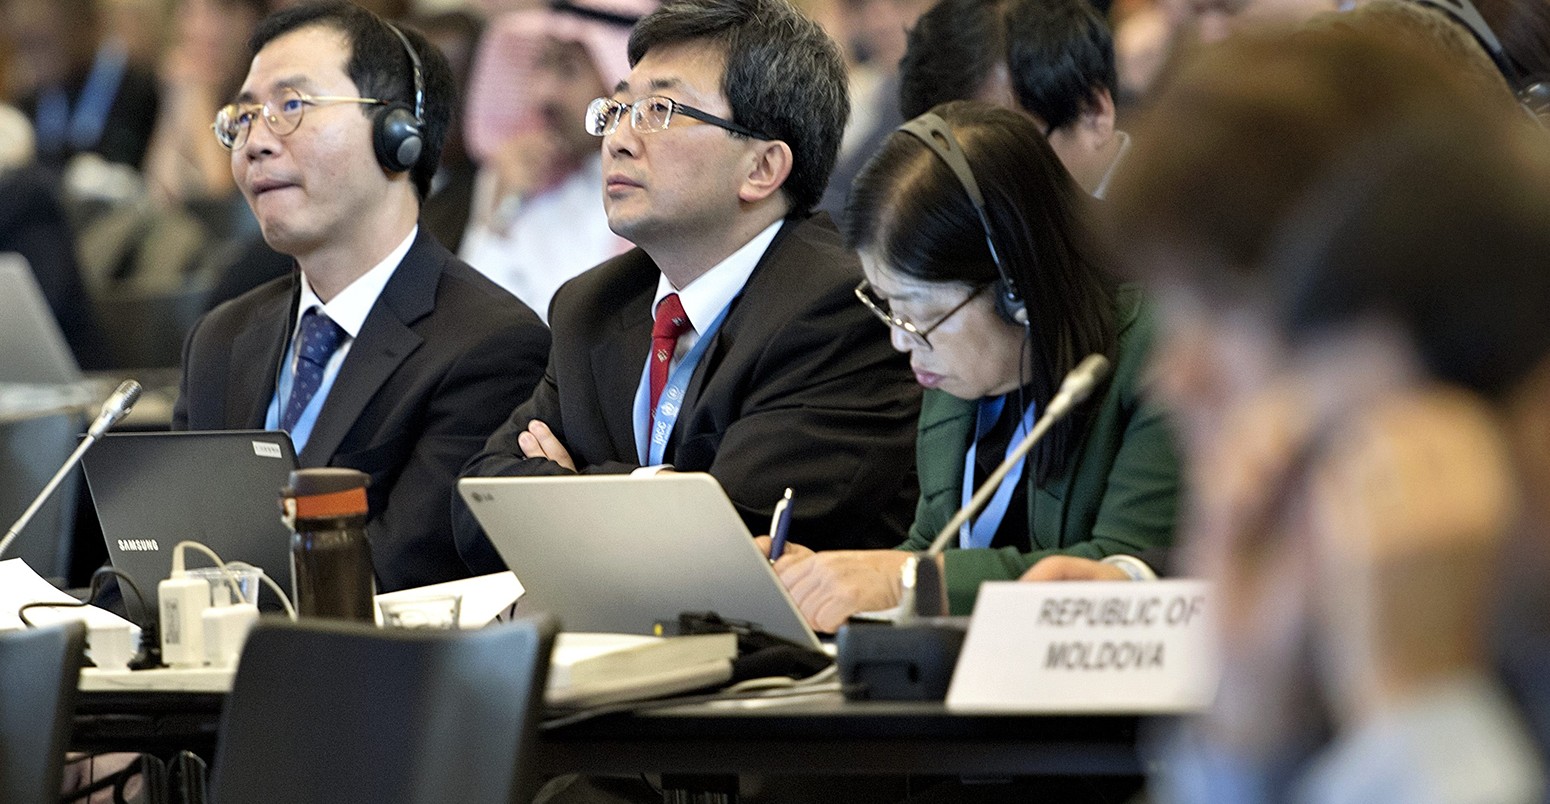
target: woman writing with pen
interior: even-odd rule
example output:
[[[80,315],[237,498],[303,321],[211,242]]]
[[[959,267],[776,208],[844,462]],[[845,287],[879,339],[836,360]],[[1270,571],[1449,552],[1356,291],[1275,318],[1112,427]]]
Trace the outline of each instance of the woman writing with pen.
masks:
[[[1135,288],[1118,286],[1103,272],[1089,243],[1083,205],[1089,202],[1055,157],[1035,122],[1024,114],[967,101],[946,104],[896,130],[855,181],[847,211],[847,240],[859,253],[867,279],[856,290],[859,301],[890,325],[893,348],[909,354],[916,379],[926,390],[916,439],[921,494],[908,540],[896,550],[814,552],[793,543],[786,546],[775,568],[815,630],[833,631],[854,613],[888,608],[899,602],[901,569],[912,551],[922,551],[1029,430],[1066,375],[1086,354],[1104,354],[1114,365],[1113,373],[1074,414],[1054,425],[1040,444],[1001,482],[983,511],[963,527],[943,562],[951,612],[968,614],[981,581],[1015,579],[1041,558],[1063,554],[1092,559],[1167,546],[1173,535],[1179,472],[1168,425],[1161,410],[1141,390],[1141,377],[1151,337],[1150,317]]]

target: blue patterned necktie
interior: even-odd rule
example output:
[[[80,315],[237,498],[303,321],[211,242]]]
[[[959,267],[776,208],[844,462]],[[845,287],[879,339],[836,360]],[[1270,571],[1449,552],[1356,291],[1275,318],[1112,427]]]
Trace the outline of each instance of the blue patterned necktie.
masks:
[[[314,306],[303,315],[300,328],[301,334],[295,362],[295,371],[290,392],[280,424],[281,429],[287,432],[292,431],[303,412],[319,389],[329,360],[345,338],[345,332],[323,312]]]

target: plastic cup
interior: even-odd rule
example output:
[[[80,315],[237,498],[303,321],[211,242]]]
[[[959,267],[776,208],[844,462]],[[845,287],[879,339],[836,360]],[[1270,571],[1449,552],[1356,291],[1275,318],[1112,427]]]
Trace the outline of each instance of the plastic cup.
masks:
[[[211,588],[212,605],[223,606],[239,602],[257,605],[263,570],[249,565],[227,564],[231,577],[217,567],[200,567],[186,570],[186,577],[205,579]],[[241,600],[234,599],[232,585],[233,578],[237,588],[241,593]]]

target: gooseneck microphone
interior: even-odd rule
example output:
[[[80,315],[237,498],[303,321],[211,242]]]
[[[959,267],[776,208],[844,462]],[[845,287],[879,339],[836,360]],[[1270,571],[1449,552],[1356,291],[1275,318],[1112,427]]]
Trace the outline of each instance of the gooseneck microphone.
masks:
[[[945,614],[943,579],[934,560],[959,532],[963,524],[980,511],[994,494],[1007,474],[1022,461],[1053,425],[1062,419],[1089,396],[1110,371],[1110,361],[1101,354],[1091,354],[1085,358],[1068,374],[1034,426],[976,491],[968,504],[958,510],[938,534],[926,551],[915,556],[915,573],[906,572],[901,598],[901,616],[906,619],[916,616],[935,616]],[[923,598],[919,593],[924,588],[926,594]]]
[[[78,446],[0,541],[0,557],[53,493],[66,475],[76,466],[89,448],[115,424],[128,414],[141,395],[142,386],[134,380],[125,380],[105,401],[98,416],[90,426]]]

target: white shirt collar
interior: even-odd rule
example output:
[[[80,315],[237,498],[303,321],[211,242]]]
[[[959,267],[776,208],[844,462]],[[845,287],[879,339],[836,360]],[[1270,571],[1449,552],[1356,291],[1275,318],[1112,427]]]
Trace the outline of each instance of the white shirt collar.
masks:
[[[321,307],[326,315],[353,339],[357,336],[367,316],[415,240],[418,230],[417,224],[402,242],[380,262],[345,288],[326,304],[318,297],[303,272],[300,294],[293,331],[299,327],[301,316],[314,306]]]
[[[682,289],[675,289],[665,275],[659,275],[659,283],[651,309],[653,320],[657,305],[669,294],[676,293],[696,333],[710,324],[741,290],[780,229],[784,221],[777,220],[756,235],[743,246]]]

